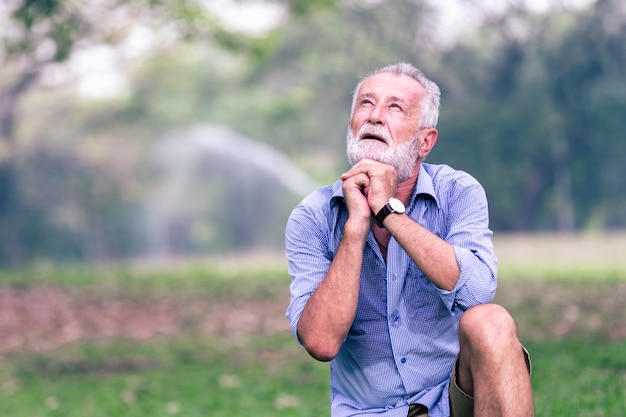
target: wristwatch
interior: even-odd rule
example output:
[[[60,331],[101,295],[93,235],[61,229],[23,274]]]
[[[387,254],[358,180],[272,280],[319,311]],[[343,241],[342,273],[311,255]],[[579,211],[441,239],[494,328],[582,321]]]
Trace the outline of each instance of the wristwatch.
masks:
[[[397,213],[401,214],[405,212],[405,206],[401,201],[396,198],[392,197],[388,201],[383,208],[375,215],[375,219],[376,224],[380,227],[384,227],[383,222],[388,215],[392,213]]]

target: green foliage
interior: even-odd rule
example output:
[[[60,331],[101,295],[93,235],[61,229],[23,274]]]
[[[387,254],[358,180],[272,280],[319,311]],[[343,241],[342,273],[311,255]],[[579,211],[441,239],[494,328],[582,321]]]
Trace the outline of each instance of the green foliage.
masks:
[[[287,3],[291,11],[295,16],[299,17],[306,16],[310,15],[313,11],[321,9],[331,9],[336,7],[335,1],[330,0],[291,0],[287,0]]]
[[[138,152],[138,141],[163,129],[198,119],[198,112],[189,117],[184,112],[190,108],[173,101],[145,112],[144,103],[133,101],[121,111],[118,105],[87,109],[66,97],[53,96],[54,105],[47,107],[39,94],[29,94],[38,79],[70,59],[75,52],[103,45],[115,47],[126,41],[138,26],[160,37],[166,30],[169,41],[180,46],[189,41],[210,42],[218,48],[259,55],[247,37],[226,32],[203,5],[193,0],[115,0],[104,5],[97,1],[77,3],[51,0],[39,1],[24,0],[10,3],[0,11],[4,30],[0,32],[0,57],[5,63],[0,72],[0,233],[3,237],[0,247],[0,264],[17,264],[44,259],[69,260],[122,259],[146,252],[146,244],[138,219],[145,204],[144,183],[135,179],[147,170],[145,147]],[[123,159],[113,144],[116,138],[125,138],[129,143]],[[144,126],[133,125],[141,115]],[[146,115],[157,121],[150,125]],[[42,119],[51,119],[51,127]],[[156,50],[168,49],[157,45]],[[53,196],[48,200],[40,195]]]
[[[622,227],[622,203],[615,200],[617,181],[622,186],[623,171],[610,162],[623,146],[620,132],[626,127],[614,111],[624,111],[624,79],[618,73],[623,73],[626,56],[620,42],[626,30],[617,1],[602,0],[578,15],[549,14],[542,18],[526,13],[512,13],[485,27],[473,45],[453,48],[444,56],[444,63],[459,63],[469,58],[479,72],[468,66],[468,82],[458,85],[450,75],[441,80],[446,100],[442,108],[441,139],[431,157],[467,169],[484,183],[490,198],[493,226],[499,230],[529,230],[603,228]],[[493,58],[482,61],[470,55],[485,49],[485,43],[493,52]],[[522,28],[523,36],[515,35],[516,31],[506,32],[511,27]]]
[[[4,65],[0,79],[0,189],[4,201],[0,201],[0,263],[16,264],[56,258],[63,261],[121,259],[150,252],[150,245],[140,231],[154,191],[165,177],[151,164],[155,145],[164,134],[200,122],[222,125],[283,151],[321,183],[333,182],[346,167],[344,139],[352,90],[360,77],[377,66],[400,60],[412,61],[441,85],[443,93],[439,140],[428,162],[445,163],[473,174],[485,186],[490,203],[492,229],[499,231],[570,230],[601,230],[626,227],[625,169],[623,163],[626,98],[623,8],[618,0],[600,0],[577,12],[556,8],[541,16],[516,7],[492,18],[486,15],[480,28],[445,47],[440,44],[432,26],[437,13],[418,2],[406,0],[374,2],[282,1],[291,14],[284,25],[259,38],[229,31],[193,1],[145,0],[115,0],[106,14],[99,2],[87,2],[83,8],[71,2],[25,0],[12,3],[10,29],[1,33]],[[187,203],[175,228],[177,253],[193,254],[263,246],[280,247],[284,219],[299,197],[274,188],[272,180],[220,156],[213,156],[196,170],[204,189],[180,200]],[[119,45],[138,23],[159,34],[162,27],[173,30],[171,39],[128,67],[129,88],[125,96],[97,103],[78,99],[59,88],[32,88],[47,64],[69,60],[73,52],[86,45]],[[247,181],[256,176],[267,188]],[[224,202],[231,211],[221,210],[215,201]]]

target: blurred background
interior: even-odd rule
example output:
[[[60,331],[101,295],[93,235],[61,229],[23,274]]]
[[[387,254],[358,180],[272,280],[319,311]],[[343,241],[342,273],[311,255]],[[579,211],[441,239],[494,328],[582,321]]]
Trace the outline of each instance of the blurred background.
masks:
[[[471,173],[483,184],[489,197],[492,229],[505,233],[556,232],[602,233],[626,228],[626,43],[626,4],[620,0],[473,1],[361,0],[7,0],[0,3],[0,267],[53,262],[114,262],[135,259],[167,259],[282,249],[285,220],[296,203],[317,186],[335,181],[346,168],[345,139],[352,90],[361,76],[378,66],[402,60],[415,64],[442,87],[439,142],[427,162],[444,163]]]

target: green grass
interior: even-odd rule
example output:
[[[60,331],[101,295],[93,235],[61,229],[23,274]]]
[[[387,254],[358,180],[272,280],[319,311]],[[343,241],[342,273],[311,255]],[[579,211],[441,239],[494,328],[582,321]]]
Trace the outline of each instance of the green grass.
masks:
[[[48,264],[16,269],[0,270],[0,287],[20,288],[25,289],[40,286],[52,286],[69,290],[83,290],[96,291],[106,296],[114,296],[119,293],[128,294],[186,294],[209,293],[224,297],[232,297],[251,299],[263,299],[282,293],[281,287],[286,291],[290,280],[285,266],[272,264],[266,265],[255,265],[243,260],[238,264],[227,264],[217,261],[201,264],[192,263],[179,267],[135,267],[126,265],[98,267],[79,265],[53,266]]]
[[[133,343],[126,341],[83,342],[44,354],[14,354],[5,359],[2,369],[2,387],[0,393],[0,416],[64,416],[68,417],[89,416],[228,416],[243,415],[268,416],[313,416],[328,415],[328,371],[326,366],[311,360],[294,348],[292,337],[285,335],[276,338],[259,337],[227,342],[223,340],[206,338],[190,340],[156,340],[145,343]]]
[[[329,416],[329,365],[312,360],[297,343],[289,331],[249,334],[221,332],[206,334],[186,330],[178,334],[142,340],[111,338],[77,341],[49,351],[38,352],[32,349],[12,349],[0,357],[0,415],[16,417],[182,416],[225,417],[248,415],[271,417],[292,416]],[[592,263],[588,268],[507,262],[502,262],[498,300],[510,310],[518,322],[522,339],[531,352],[533,363],[533,382],[537,416],[622,416],[626,407],[626,327],[623,321],[626,289],[626,267]],[[289,279],[283,265],[234,262],[210,262],[175,268],[122,266],[93,268],[74,266],[59,267],[41,266],[20,270],[0,271],[0,288],[24,290],[41,286],[59,288],[73,296],[96,292],[104,298],[119,300],[157,300],[161,297],[204,299],[223,308],[233,301],[285,303]]]
[[[545,263],[519,264],[506,263],[500,265],[498,274],[500,280],[526,281],[536,281],[556,283],[577,283],[600,282],[607,282],[614,283],[626,281],[626,266],[618,264],[578,264],[564,265]]]
[[[533,374],[532,378],[535,398],[536,416],[553,416],[616,417],[623,416],[626,409],[626,340],[611,342],[606,340],[569,338],[560,340],[534,341],[526,344],[531,352],[533,363]]]
[[[0,415],[89,417],[106,416],[233,416],[237,415],[274,416],[328,416],[328,367],[312,360],[296,347],[290,334],[273,338],[260,337],[238,340],[230,343],[217,339],[201,339],[181,341],[156,340],[145,343],[133,343],[126,341],[81,342],[46,354],[16,353],[5,358],[1,374]],[[536,412],[537,416],[621,416],[626,407],[626,341],[612,342],[590,339],[564,339],[526,342],[532,356]]]

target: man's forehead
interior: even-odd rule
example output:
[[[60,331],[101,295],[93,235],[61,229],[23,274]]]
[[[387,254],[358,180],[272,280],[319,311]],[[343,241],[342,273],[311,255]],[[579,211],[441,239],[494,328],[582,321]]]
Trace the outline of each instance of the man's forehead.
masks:
[[[364,81],[359,90],[359,96],[383,96],[389,98],[393,98],[401,100],[410,100],[413,98],[421,98],[426,92],[423,86],[413,78],[404,74],[382,73],[371,76]]]

